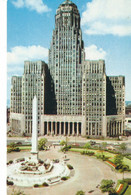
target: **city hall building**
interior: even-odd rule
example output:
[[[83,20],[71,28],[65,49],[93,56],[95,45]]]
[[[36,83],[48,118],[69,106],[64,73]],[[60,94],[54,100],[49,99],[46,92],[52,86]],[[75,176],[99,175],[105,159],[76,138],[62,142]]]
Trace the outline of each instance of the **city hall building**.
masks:
[[[118,136],[123,134],[125,115],[125,80],[124,76],[107,76],[105,62],[104,60],[85,60],[84,43],[82,36],[79,11],[76,5],[69,0],[65,0],[57,9],[55,19],[55,27],[53,31],[52,39],[49,51],[49,55],[48,64],[42,61],[24,61],[24,72],[22,77],[13,76],[11,82],[11,98],[10,119],[11,131],[16,134],[21,134],[31,135],[32,131],[32,101],[35,94],[38,100],[38,131],[39,135],[72,135],[98,137],[103,136]]]

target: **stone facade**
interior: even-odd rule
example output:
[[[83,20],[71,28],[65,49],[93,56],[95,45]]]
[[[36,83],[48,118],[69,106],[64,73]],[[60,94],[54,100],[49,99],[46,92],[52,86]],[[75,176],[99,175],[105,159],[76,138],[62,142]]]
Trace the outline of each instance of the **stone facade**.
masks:
[[[107,78],[107,83],[110,83],[108,84],[107,85],[107,106],[109,105],[109,107],[107,107],[107,111],[107,115],[113,114],[114,116],[114,114],[119,115],[125,115],[125,77],[123,76],[110,76],[108,77]],[[108,98],[109,96],[109,100]],[[112,102],[112,106],[111,104]],[[111,112],[110,110],[111,108]],[[112,113],[113,112],[115,113]]]
[[[103,116],[107,115],[106,114],[106,79],[105,68],[105,64],[104,60],[95,61],[91,61],[87,60],[89,61],[85,61],[84,66],[85,72],[84,70],[83,78],[82,95],[83,99],[82,104],[82,112],[86,117],[86,135],[93,136],[103,136],[102,127]]]
[[[11,102],[10,113],[21,113],[21,108],[22,104],[21,106],[22,98],[22,77],[20,76],[21,77],[17,76],[13,76],[11,80]]]
[[[12,113],[14,112],[10,113],[10,124],[11,130],[14,134],[19,135],[23,134],[25,130],[25,115],[24,114],[16,113]]]

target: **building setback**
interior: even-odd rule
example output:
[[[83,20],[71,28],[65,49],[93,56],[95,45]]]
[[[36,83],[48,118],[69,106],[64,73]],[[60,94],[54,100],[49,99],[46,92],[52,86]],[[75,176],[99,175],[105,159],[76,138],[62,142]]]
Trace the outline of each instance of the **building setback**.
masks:
[[[57,9],[55,19],[55,26],[49,51],[49,60],[48,65],[42,61],[33,62],[29,61],[25,61],[24,68],[24,73],[22,77],[12,77],[11,100],[11,111],[10,115],[11,129],[14,133],[21,134],[31,135],[32,131],[32,101],[34,96],[36,95],[38,102],[38,131],[39,135],[78,135],[94,137],[107,136],[118,136],[123,134],[125,115],[125,77],[121,76],[106,76],[105,60],[85,60],[84,45],[82,38],[82,32],[80,26],[80,15],[77,6],[69,0],[65,0]]]
[[[95,61],[91,61],[87,60],[89,61],[85,61],[84,65],[85,69],[83,76],[83,80],[82,84],[83,84],[82,88],[83,90],[82,95],[83,99],[82,104],[82,112],[85,117],[86,115],[86,135],[93,136],[102,136],[103,133],[102,132],[103,125],[102,124],[103,120],[103,116],[107,115],[106,114],[106,81],[105,64],[104,60]]]

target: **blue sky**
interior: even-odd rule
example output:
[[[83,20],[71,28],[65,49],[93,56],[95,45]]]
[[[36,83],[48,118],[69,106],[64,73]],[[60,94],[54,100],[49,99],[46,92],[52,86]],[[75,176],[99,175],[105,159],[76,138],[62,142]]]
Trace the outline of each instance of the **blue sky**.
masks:
[[[105,59],[106,65],[106,75],[124,75],[126,79],[126,100],[129,101],[131,100],[131,89],[130,85],[131,79],[131,1],[129,0],[72,0],[77,6],[79,10],[81,17],[81,26],[83,34],[83,38],[85,46],[86,59]],[[63,0],[9,0],[7,4],[7,47],[8,55],[7,60],[8,64],[7,69],[7,99],[10,99],[10,86],[11,76],[16,75],[22,76],[23,72],[24,64],[24,60],[43,60],[48,62],[48,49],[49,49],[53,31],[55,24],[55,16],[56,10]]]

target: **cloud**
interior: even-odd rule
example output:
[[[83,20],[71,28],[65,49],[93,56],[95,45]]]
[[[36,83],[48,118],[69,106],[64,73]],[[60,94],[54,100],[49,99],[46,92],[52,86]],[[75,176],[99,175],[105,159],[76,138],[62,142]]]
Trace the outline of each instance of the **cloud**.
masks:
[[[84,32],[87,34],[111,34],[120,36],[124,36],[131,35],[131,0],[92,0],[92,2],[88,2],[86,5],[86,9],[82,14],[82,24],[84,27]]]
[[[105,51],[101,48],[99,48],[95,45],[90,45],[89,47],[85,47],[85,53],[86,57],[85,58],[89,60],[94,60],[105,59],[106,55],[107,55],[106,51]]]
[[[25,7],[29,9],[30,10],[35,10],[36,12],[41,14],[42,13],[51,11],[50,7],[49,9],[48,6],[44,4],[42,0],[14,0],[16,1],[12,1],[12,4],[17,8],[21,8]]]
[[[47,62],[48,58],[48,49],[38,45],[39,46],[32,45],[34,46],[23,47],[25,46],[18,46],[11,48],[11,51],[9,52],[7,52],[7,61],[8,67],[7,71],[10,72],[14,71],[17,72],[21,72],[23,69],[24,65],[24,61],[27,60],[43,60]]]

